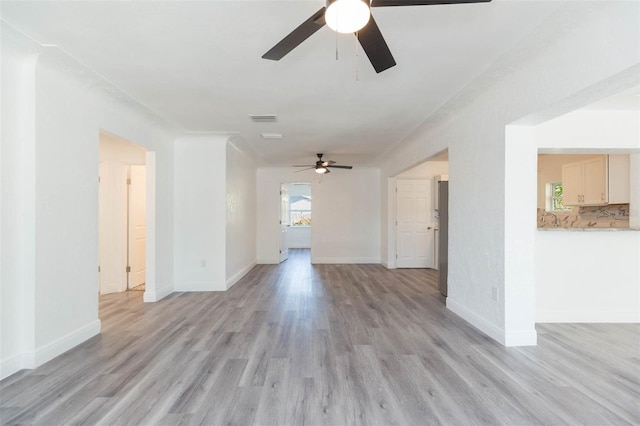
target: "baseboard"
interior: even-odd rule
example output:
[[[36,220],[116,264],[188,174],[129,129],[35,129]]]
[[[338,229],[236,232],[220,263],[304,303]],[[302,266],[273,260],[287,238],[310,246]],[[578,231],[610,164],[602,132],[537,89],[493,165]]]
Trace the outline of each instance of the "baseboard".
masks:
[[[313,264],[380,264],[380,258],[378,257],[320,257],[312,257],[311,262]]]
[[[257,260],[257,264],[279,264],[279,259],[273,258],[258,258]]]
[[[380,264],[381,262],[381,265],[388,269],[397,269],[396,266],[395,261],[389,260],[390,261],[385,261],[384,258],[382,258]]]
[[[462,318],[474,327],[503,345],[505,345],[505,331],[499,327],[491,323],[457,302],[450,297],[446,297],[446,307],[454,313]]]
[[[22,369],[33,369],[49,361],[100,333],[101,327],[101,320],[96,320],[48,344],[41,346],[34,352],[22,353],[0,363],[0,380],[13,374]]]
[[[60,338],[50,343],[37,348],[35,353],[33,355],[33,368],[37,367],[45,363],[100,333],[101,327],[101,320],[95,320],[87,325]]]
[[[236,283],[243,277],[251,270],[256,266],[257,262],[254,260],[247,265],[238,272],[228,279],[227,278],[226,287],[228,289],[234,285]]]
[[[623,312],[613,312],[581,311],[538,311],[536,314],[536,322],[539,323],[640,323],[640,313],[631,311]]]
[[[155,291],[145,289],[143,296],[143,301],[147,303],[156,302],[171,294],[173,291],[170,286],[165,286],[160,289],[156,289]]]
[[[0,381],[12,375],[25,368],[25,362],[23,354],[19,354],[12,357],[2,361],[0,361]]]

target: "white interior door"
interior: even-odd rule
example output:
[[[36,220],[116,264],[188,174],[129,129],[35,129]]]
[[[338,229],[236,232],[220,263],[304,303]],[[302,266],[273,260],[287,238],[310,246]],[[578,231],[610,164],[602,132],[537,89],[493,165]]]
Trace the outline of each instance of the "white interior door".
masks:
[[[132,165],[131,169],[129,191],[129,262],[130,270],[128,280],[128,287],[131,288],[137,287],[145,283],[146,257],[145,251],[146,241],[145,207],[146,177],[146,167],[143,165]]]
[[[432,220],[432,201],[431,194],[432,184],[431,180],[396,180],[396,212],[397,258],[396,267],[401,268],[434,268],[434,232]]]
[[[288,243],[289,217],[290,206],[289,203],[289,185],[282,183],[280,189],[280,240],[279,261],[282,262],[288,258],[288,253],[289,247]]]
[[[129,167],[118,161],[100,161],[99,206],[99,286],[101,294],[127,291],[127,276],[126,267],[128,260],[127,250],[128,244],[127,238],[128,194],[127,180],[129,175]]]

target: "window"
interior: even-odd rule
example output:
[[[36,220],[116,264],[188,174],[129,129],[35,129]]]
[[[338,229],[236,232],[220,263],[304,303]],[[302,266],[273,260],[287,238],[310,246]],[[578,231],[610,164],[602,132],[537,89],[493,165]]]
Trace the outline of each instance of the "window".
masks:
[[[290,226],[311,226],[311,196],[303,195],[291,195],[290,198]]]
[[[548,197],[548,202],[549,200],[547,211],[562,211],[571,210],[571,207],[564,207],[562,198],[563,194],[563,189],[562,182],[553,182],[549,184]]]

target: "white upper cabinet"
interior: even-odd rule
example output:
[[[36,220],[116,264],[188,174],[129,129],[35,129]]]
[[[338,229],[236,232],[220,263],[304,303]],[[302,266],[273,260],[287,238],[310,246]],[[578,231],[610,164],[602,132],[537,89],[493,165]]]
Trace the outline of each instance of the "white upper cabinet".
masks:
[[[625,204],[630,203],[630,157],[627,153],[623,155],[609,155],[608,158],[609,163],[608,167],[609,173],[609,204]]]
[[[563,193],[562,195],[563,205],[568,206],[579,205],[581,204],[583,184],[583,169],[582,162],[578,162],[567,164],[562,166],[562,181]]]
[[[590,206],[629,203],[629,155],[603,155],[578,162],[562,165],[563,202],[564,206]]]
[[[588,160],[582,161],[583,170],[582,205],[600,205],[608,203],[608,187],[607,164],[606,156],[604,156]]]

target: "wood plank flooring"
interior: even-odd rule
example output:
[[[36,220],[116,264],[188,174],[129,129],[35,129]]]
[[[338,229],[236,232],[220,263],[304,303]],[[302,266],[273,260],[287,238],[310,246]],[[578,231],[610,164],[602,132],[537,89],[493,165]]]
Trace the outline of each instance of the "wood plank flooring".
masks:
[[[430,270],[388,270],[378,265],[309,265],[308,251],[296,250],[282,265],[260,265],[225,293],[176,293],[155,304],[142,304],[142,291],[113,294],[99,298],[103,333],[35,370],[22,371],[0,382],[0,418],[2,424],[284,425],[547,425],[570,424],[609,425],[640,424],[640,325],[596,325],[574,324],[538,325],[539,346],[523,348],[501,347],[447,310],[436,288],[437,273]]]

